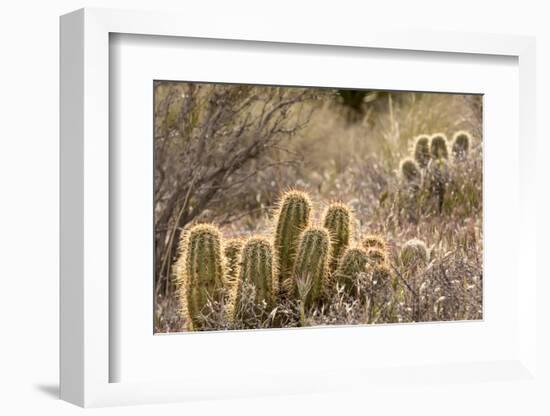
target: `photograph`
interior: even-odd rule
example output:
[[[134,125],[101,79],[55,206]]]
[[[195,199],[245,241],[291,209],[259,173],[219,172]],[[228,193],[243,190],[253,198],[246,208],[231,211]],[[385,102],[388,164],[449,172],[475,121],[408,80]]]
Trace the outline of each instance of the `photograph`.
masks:
[[[217,83],[155,80],[153,86],[154,208],[154,333],[245,330],[483,320],[483,94],[367,89]]]

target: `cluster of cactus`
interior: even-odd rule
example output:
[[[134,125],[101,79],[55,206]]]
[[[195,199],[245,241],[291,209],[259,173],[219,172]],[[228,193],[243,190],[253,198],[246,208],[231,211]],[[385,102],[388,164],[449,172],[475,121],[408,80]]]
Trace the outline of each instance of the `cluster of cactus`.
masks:
[[[442,210],[447,184],[450,178],[450,173],[449,160],[452,155],[453,162],[459,162],[467,158],[471,145],[472,139],[470,134],[465,131],[459,131],[454,134],[452,141],[449,141],[444,133],[438,133],[431,135],[421,134],[414,139],[411,154],[400,161],[399,169],[400,175],[407,189],[417,191],[423,186],[429,193],[437,198],[439,211]]]
[[[387,282],[392,279],[388,246],[385,238],[379,235],[365,235],[359,245],[351,242],[353,216],[349,207],[341,203],[330,203],[321,219],[321,225],[311,224],[312,206],[309,196],[305,192],[291,191],[283,195],[275,217],[273,236],[268,237],[256,236],[246,239],[223,239],[219,228],[211,224],[201,224],[193,226],[184,232],[180,240],[180,251],[175,268],[180,297],[181,309],[189,330],[208,329],[200,318],[203,310],[209,302],[217,302],[225,308],[229,326],[234,320],[243,319],[243,286],[254,287],[254,303],[270,310],[288,300],[298,300],[303,311],[322,304],[340,283],[350,293],[357,289],[360,275],[370,273],[373,282]],[[411,242],[401,251],[401,259],[404,263],[410,257],[407,253],[415,245]]]
[[[438,133],[431,135],[422,134],[416,137],[413,141],[413,145],[410,157],[407,157],[400,162],[400,171],[401,175],[406,182],[415,183],[419,181],[425,172],[430,170],[430,166],[433,165],[435,160],[439,166],[448,164],[449,156],[452,155],[454,161],[459,161],[465,159],[470,151],[472,139],[470,134],[465,131],[459,131],[454,134],[452,141],[449,144],[449,141],[444,133]]]

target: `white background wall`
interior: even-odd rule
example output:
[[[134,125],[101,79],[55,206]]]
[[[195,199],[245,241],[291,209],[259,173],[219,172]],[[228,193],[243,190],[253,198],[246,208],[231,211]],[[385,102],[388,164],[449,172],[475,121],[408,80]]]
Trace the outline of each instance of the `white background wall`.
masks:
[[[0,11],[0,196],[0,330],[0,414],[74,414],[83,410],[57,400],[58,368],[58,95],[59,78],[58,16],[83,6],[175,10],[186,12],[190,19],[202,18],[208,25],[208,16],[220,13],[230,19],[233,14],[249,14],[251,19],[279,21],[282,29],[288,25],[298,25],[307,31],[308,21],[327,21],[327,32],[337,31],[340,25],[368,25],[385,23],[396,26],[430,28],[440,30],[537,35],[538,79],[539,188],[541,192],[539,212],[539,253],[548,245],[541,236],[548,234],[548,186],[549,175],[539,166],[548,164],[550,129],[545,121],[550,113],[550,38],[548,2],[527,0],[509,2],[472,0],[448,1],[407,0],[351,1],[245,1],[91,0],[86,2],[62,0],[38,1],[38,0],[3,1]],[[364,397],[349,398],[344,394],[229,401],[95,410],[99,414],[215,414],[345,414],[349,413],[368,414],[368,391]],[[503,393],[501,400],[492,403],[478,402],[482,397],[462,397],[457,391],[457,398],[444,407],[427,396],[425,408],[414,410],[427,414],[536,414],[534,402],[521,402],[512,394]],[[388,415],[399,409],[411,414],[404,397],[388,402]],[[540,305],[540,312],[548,319],[548,306]],[[548,353],[548,321],[546,321],[545,349]],[[539,267],[549,271],[540,256]]]

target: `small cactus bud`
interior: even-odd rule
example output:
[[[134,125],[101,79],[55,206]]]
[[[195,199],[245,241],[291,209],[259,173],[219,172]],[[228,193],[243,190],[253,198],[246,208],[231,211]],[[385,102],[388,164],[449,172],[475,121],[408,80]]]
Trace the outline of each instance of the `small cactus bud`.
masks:
[[[419,186],[421,182],[422,177],[420,169],[417,164],[413,159],[409,158],[404,158],[400,163],[400,170],[402,178],[409,184]]]
[[[425,266],[429,261],[429,251],[425,243],[418,239],[411,239],[404,244],[401,249],[400,255],[400,259],[403,266],[408,267]]]

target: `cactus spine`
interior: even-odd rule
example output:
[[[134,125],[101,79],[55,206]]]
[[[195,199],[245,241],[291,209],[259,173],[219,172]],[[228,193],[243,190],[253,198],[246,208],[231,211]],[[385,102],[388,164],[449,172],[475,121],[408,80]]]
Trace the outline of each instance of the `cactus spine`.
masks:
[[[448,146],[448,142],[446,136],[442,133],[437,133],[432,136],[430,142],[430,151],[433,159],[448,159],[449,153]]]
[[[229,240],[225,242],[224,247],[224,254],[226,261],[226,279],[229,284],[235,284],[239,275],[241,258],[241,253],[243,245],[243,240],[239,238],[235,238]]]
[[[414,159],[420,168],[426,168],[430,159],[430,140],[429,136],[425,135],[421,135],[416,137],[414,141],[414,145],[413,149]]]
[[[461,160],[466,158],[468,154],[470,148],[471,142],[471,137],[469,133],[465,131],[459,131],[454,135],[452,143],[452,147],[451,147],[454,160]]]
[[[331,238],[331,257],[330,266],[331,272],[335,270],[341,257],[346,249],[349,245],[352,229],[351,212],[347,205],[340,203],[333,203],[328,207],[324,217],[324,227],[329,231]]]
[[[309,196],[306,193],[298,191],[288,191],[282,198],[277,216],[274,240],[274,248],[276,256],[277,280],[279,288],[286,287],[286,282],[292,281],[292,275],[296,252],[299,239],[302,232],[309,224],[311,212],[311,204]],[[287,294],[280,290],[280,294]]]
[[[244,246],[242,252],[242,262],[237,283],[235,305],[238,311],[241,300],[242,286],[245,282],[254,286],[255,290],[255,302],[259,304],[265,301],[270,308],[273,304],[277,288],[277,283],[273,271],[273,263],[272,246],[270,241],[261,237],[253,237],[248,240]]]
[[[209,224],[199,224],[191,228],[182,238],[180,245],[180,256],[178,260],[177,269],[180,292],[181,310],[187,321],[188,329],[192,330],[201,329],[201,325],[198,319],[202,309],[210,298],[217,301],[222,301],[225,279],[225,266],[222,254],[222,237],[218,228]]]
[[[322,227],[310,227],[303,232],[301,236],[293,273],[294,279],[286,286],[298,294],[306,309],[321,300],[324,296],[328,285],[330,250],[331,246],[329,231]],[[303,282],[308,282],[307,286],[307,290],[302,290]]]

